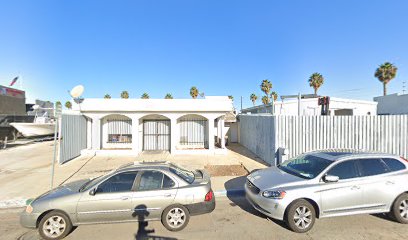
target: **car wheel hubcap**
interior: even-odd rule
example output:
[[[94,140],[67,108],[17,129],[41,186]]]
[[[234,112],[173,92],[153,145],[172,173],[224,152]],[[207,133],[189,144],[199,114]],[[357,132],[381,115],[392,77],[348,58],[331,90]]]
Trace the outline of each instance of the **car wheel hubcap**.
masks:
[[[305,229],[309,227],[312,222],[312,215],[311,211],[308,207],[304,206],[301,206],[297,208],[294,215],[294,219],[293,219],[296,226],[300,229]]]
[[[64,219],[62,217],[58,216],[52,216],[45,221],[43,227],[43,231],[46,236],[50,238],[56,238],[62,235],[66,228],[66,223]]]
[[[399,207],[400,212],[400,216],[405,219],[408,220],[408,199],[406,199],[402,201]]]
[[[186,218],[186,215],[184,211],[180,208],[172,208],[168,213],[166,217],[166,220],[169,226],[173,228],[178,228],[182,226],[185,222]]]

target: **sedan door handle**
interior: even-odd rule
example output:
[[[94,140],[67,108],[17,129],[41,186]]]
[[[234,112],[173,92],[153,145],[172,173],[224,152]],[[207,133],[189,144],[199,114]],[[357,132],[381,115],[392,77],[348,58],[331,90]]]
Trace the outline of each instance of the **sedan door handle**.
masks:
[[[173,195],[171,194],[164,194],[164,197],[171,197]]]
[[[387,180],[386,185],[392,185],[396,183],[392,181],[388,181]]]
[[[127,196],[123,196],[125,197],[121,197],[121,200],[129,200],[129,197]]]
[[[361,188],[358,186],[353,186],[352,185],[351,190],[357,190]]]

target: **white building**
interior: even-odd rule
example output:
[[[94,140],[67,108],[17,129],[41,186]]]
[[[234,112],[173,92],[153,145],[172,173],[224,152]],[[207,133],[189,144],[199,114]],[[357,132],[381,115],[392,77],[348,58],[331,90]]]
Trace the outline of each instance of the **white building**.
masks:
[[[84,99],[80,105],[74,104],[73,109],[78,111],[87,118],[87,149],[82,153],[102,152],[106,150],[115,150],[135,154],[145,151],[168,151],[173,154],[188,153],[225,153],[225,139],[228,129],[224,123],[225,115],[233,110],[232,101],[227,97],[206,97],[202,99]]]
[[[374,97],[374,101],[378,102],[378,106],[377,110],[379,115],[393,115],[404,114],[408,114],[408,94],[399,95],[398,93],[384,96]]]
[[[348,99],[339,98],[331,97],[329,107],[329,115],[377,115],[377,102],[360,100]],[[274,115],[299,115],[299,101],[296,99],[292,100],[278,101],[274,103]],[[321,115],[321,106],[318,105],[318,98],[309,98],[305,99],[301,99],[300,104],[300,115]],[[260,113],[272,113],[272,104],[255,106],[242,110],[242,113],[253,113],[251,114]]]

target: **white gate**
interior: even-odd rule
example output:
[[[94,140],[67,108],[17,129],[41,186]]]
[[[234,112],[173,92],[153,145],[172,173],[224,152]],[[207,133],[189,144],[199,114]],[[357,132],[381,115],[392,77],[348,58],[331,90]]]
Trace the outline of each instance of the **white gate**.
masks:
[[[155,151],[157,150],[162,151],[170,151],[170,120],[144,120],[143,125],[143,151]]]

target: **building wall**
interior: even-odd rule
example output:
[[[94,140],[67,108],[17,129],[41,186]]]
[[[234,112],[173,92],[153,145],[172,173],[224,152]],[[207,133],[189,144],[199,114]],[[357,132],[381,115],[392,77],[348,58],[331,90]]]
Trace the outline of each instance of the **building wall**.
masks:
[[[391,95],[376,97],[375,96],[374,101],[378,102],[378,114],[381,115],[387,115],[404,114],[408,114],[408,94],[401,95],[395,94],[391,94]]]
[[[338,111],[339,114],[343,113],[349,115],[351,109],[353,115],[377,115],[377,103],[372,101],[367,101],[347,99],[337,98],[331,98],[329,108],[331,116],[337,110],[350,110],[348,111]],[[288,100],[286,101],[279,101],[274,103],[275,115],[298,116],[298,100]],[[302,99],[300,108],[302,116],[312,116],[321,115],[321,106],[318,105],[318,98],[312,98],[310,99]],[[262,105],[242,110],[242,114],[243,113],[251,112],[252,114],[257,113],[272,113],[272,104],[267,105]]]
[[[25,100],[25,98],[18,98],[9,96],[1,95],[0,96],[0,114],[15,115],[26,115]]]

